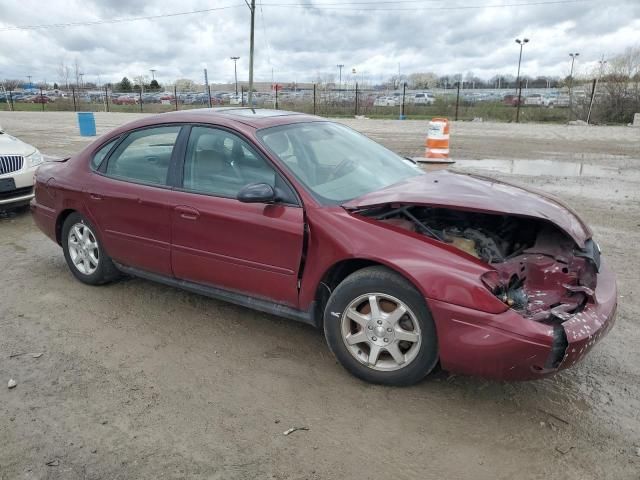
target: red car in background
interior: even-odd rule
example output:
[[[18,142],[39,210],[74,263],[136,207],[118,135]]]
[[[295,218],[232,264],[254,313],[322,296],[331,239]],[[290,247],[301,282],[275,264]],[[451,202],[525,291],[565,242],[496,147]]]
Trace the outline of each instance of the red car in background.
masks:
[[[33,97],[31,101],[33,103],[47,104],[53,101],[51,98],[45,95],[38,95],[34,97]]]
[[[113,98],[112,103],[116,105],[133,105],[137,104],[138,100],[138,99],[135,98],[130,96],[120,96],[120,97]]]
[[[512,106],[516,106],[520,103],[521,106],[525,104],[525,99],[522,95],[519,99],[518,95],[507,95],[503,97],[503,101],[504,105]]]
[[[501,379],[538,379],[578,362],[613,325],[616,306],[616,283],[588,227],[572,210],[557,199],[494,180],[444,171],[427,172],[355,131],[317,117],[273,110],[231,108],[182,111],[148,117],[115,129],[67,160],[46,163],[38,169],[32,211],[37,226],[62,247],[69,269],[80,282],[96,285],[116,280],[123,272],[307,323],[323,329],[331,351],[348,371],[369,382],[406,386],[422,379],[439,363],[447,371]]]

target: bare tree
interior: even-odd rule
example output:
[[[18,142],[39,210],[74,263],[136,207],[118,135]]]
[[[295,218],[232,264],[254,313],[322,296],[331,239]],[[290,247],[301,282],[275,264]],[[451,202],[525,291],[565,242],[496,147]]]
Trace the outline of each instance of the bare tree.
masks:
[[[80,85],[80,76],[82,72],[81,69],[81,65],[77,57],[76,57],[74,61],[74,65],[73,67],[74,71],[75,83],[77,89]]]
[[[136,83],[134,86],[135,91],[136,90],[140,90],[142,88],[143,92],[145,90],[143,89],[148,88],[148,86],[149,80],[148,75],[142,74],[140,74],[136,76],[135,75],[134,79]]]
[[[596,121],[623,123],[631,122],[634,113],[640,112],[640,45],[633,47],[627,48],[624,53],[608,60],[604,69],[600,91],[604,93],[600,98],[596,97],[595,117]]]
[[[408,80],[407,76],[403,74],[400,75],[396,74],[388,78],[387,83],[389,89],[396,89],[401,88],[402,84]]]
[[[8,90],[15,90],[18,86],[22,84],[23,82],[17,79],[5,79],[2,83],[5,89]]]
[[[417,89],[430,89],[436,87],[438,82],[438,77],[435,73],[431,72],[416,72],[408,75],[408,84],[410,88]]]
[[[322,72],[317,74],[316,78],[316,82],[320,88],[326,88],[329,86],[335,86],[336,82],[336,75],[333,73]]]
[[[190,79],[186,79],[182,78],[184,79],[178,79],[175,81],[175,85],[178,91],[196,91],[197,87],[194,81]]]
[[[65,85],[65,86],[68,91],[69,87],[70,87],[69,82],[71,71],[68,65],[65,64],[64,60],[65,59],[61,60],[58,69],[58,73],[61,85]]]

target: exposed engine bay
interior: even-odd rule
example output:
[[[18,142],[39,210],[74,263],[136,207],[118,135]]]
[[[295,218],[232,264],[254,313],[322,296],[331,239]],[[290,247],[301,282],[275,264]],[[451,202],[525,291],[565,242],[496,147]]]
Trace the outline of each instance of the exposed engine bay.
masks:
[[[547,221],[523,217],[490,214],[424,206],[401,205],[378,207],[356,212],[392,226],[427,236],[450,245],[490,265],[494,270],[482,276],[482,280],[486,287],[507,305],[526,318],[551,324],[559,324],[581,311],[594,293],[600,260],[597,245],[590,239],[584,249],[580,249],[571,238],[554,225]]]

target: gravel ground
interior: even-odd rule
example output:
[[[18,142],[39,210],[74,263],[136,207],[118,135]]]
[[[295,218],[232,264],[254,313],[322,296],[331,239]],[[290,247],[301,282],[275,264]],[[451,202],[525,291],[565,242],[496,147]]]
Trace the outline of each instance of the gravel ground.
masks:
[[[365,384],[348,375],[332,358],[320,332],[306,326],[133,278],[103,287],[88,287],[72,279],[59,248],[39,232],[25,209],[0,214],[0,479],[204,478],[209,479],[455,478],[492,479],[639,479],[640,475],[640,306],[638,291],[640,257],[634,249],[640,242],[640,128],[460,123],[452,127],[452,158],[483,161],[461,162],[456,168],[487,173],[512,181],[535,186],[563,197],[593,226],[595,235],[618,276],[620,301],[617,325],[581,364],[550,379],[524,383],[503,383],[438,374],[411,388],[387,388]],[[88,142],[78,135],[73,113],[1,113],[0,126],[51,155],[68,155]],[[422,155],[426,122],[351,120],[345,122],[405,155]],[[97,113],[98,134],[140,115]],[[492,160],[513,159],[528,160],[525,170]],[[283,435],[292,426],[308,426],[309,430]],[[576,174],[560,167],[579,162]],[[11,377],[18,383],[13,390],[5,387]]]

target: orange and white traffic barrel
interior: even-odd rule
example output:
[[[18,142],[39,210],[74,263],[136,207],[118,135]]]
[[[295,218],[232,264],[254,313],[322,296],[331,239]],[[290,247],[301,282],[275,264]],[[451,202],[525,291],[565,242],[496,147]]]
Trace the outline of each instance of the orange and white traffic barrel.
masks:
[[[425,158],[449,158],[449,139],[450,125],[448,119],[444,118],[433,118],[429,123],[427,137],[425,144]]]

